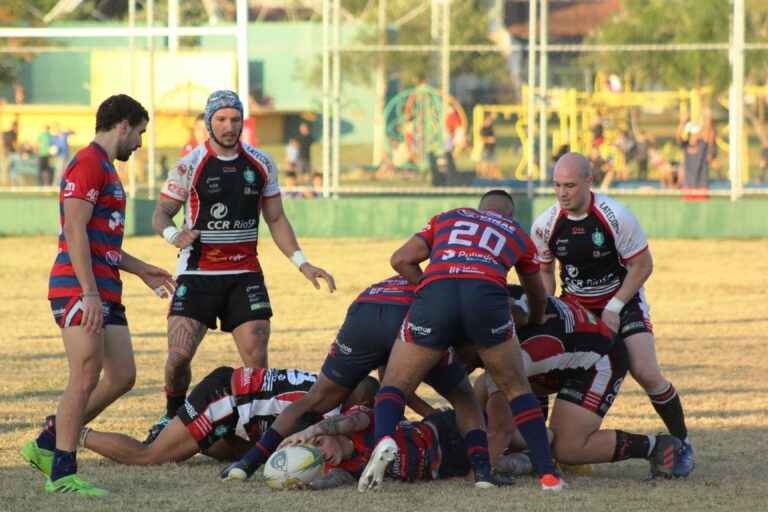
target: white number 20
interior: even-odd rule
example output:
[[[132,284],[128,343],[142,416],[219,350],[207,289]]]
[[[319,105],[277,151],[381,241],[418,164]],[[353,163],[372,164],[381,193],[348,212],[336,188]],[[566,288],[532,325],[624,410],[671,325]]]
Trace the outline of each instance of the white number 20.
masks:
[[[461,237],[473,237],[478,231],[480,227],[477,223],[466,221],[457,221],[453,229],[450,234],[448,242],[451,245],[457,245],[470,247],[474,244],[471,239]],[[478,247],[487,250],[497,257],[500,255],[507,241],[505,236],[491,226],[485,226],[478,242]]]

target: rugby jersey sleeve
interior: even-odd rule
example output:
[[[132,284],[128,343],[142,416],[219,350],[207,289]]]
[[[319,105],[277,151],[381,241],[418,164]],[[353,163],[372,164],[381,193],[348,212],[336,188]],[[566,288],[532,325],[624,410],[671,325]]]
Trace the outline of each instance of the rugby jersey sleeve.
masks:
[[[189,196],[190,190],[190,177],[191,171],[188,157],[194,153],[194,149],[193,152],[177,161],[175,165],[168,171],[168,177],[161,190],[161,195],[168,198],[184,203]]]
[[[435,216],[419,231],[414,235],[423,239],[431,250],[432,246],[433,247],[435,235],[438,216]]]
[[[548,210],[538,217],[534,222],[531,229],[531,238],[534,244],[538,254],[539,262],[547,264],[553,262],[554,258],[552,253],[548,245],[548,237],[551,232],[551,227],[546,230],[546,220],[550,212]]]
[[[648,242],[643,230],[638,220],[630,210],[622,205],[617,203],[614,208],[617,214],[618,228],[615,237],[617,251],[622,260],[626,261],[636,256],[648,248]]]
[[[535,245],[529,237],[525,236],[521,236],[526,245],[526,249],[525,251],[514,265],[517,272],[521,274],[533,274],[540,271],[540,259]]]
[[[280,196],[280,191],[278,183],[278,167],[273,157],[269,154],[263,153],[267,158],[264,166],[266,169],[267,175],[263,195],[266,198],[271,198]]]
[[[100,163],[88,158],[83,159],[79,159],[70,167],[65,176],[65,182],[63,195],[64,199],[74,198],[84,200],[94,205],[96,204],[101,194],[102,189],[108,182],[109,173],[102,169]]]

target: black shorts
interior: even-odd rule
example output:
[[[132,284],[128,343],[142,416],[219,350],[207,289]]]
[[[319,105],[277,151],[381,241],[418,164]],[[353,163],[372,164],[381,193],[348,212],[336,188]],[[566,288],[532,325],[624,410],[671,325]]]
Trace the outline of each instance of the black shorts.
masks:
[[[83,311],[82,310],[82,296],[75,296],[50,299],[50,303],[54,319],[60,328],[72,327],[81,325]],[[121,304],[109,301],[102,301],[102,309],[104,320],[104,326],[111,325],[127,326],[127,319],[125,313],[125,307]]]
[[[386,364],[408,309],[408,305],[365,302],[355,302],[349,307],[344,323],[330,347],[321,371],[327,377],[339,386],[352,389],[372,371]],[[439,364],[427,374],[424,381],[441,394],[452,390],[465,377],[465,372],[452,348],[446,350]]]
[[[238,274],[214,275],[182,274],[177,280],[178,285],[170,303],[169,316],[182,316],[194,319],[213,329],[217,328],[216,318],[220,320],[222,332],[230,332],[243,323],[254,320],[268,320],[273,315],[262,272],[250,272]]]
[[[446,349],[452,345],[466,341],[477,347],[491,347],[511,339],[515,335],[514,325],[509,306],[509,297],[505,287],[483,279],[441,279],[429,283],[417,293],[410,310],[404,321],[400,336],[400,340],[436,349]]]
[[[220,367],[213,371],[198,384],[193,389],[177,412],[178,416],[195,439],[201,450],[207,449],[217,441],[235,432],[239,417],[232,392],[231,379],[235,369],[228,367]]]
[[[653,335],[653,329],[649,313],[650,307],[639,294],[636,295],[626,303],[620,314],[620,322],[619,333],[622,339],[624,339],[635,334],[642,333],[648,333]],[[598,316],[602,315],[603,309],[590,310]]]
[[[567,401],[593,412],[601,417],[606,415],[617,395],[629,367],[629,357],[625,344],[618,338],[614,347],[591,367],[587,369],[578,369],[552,372],[552,377],[547,379],[545,386],[550,387],[558,386],[557,399]]]
[[[466,445],[458,427],[455,411],[452,408],[434,413],[423,420],[423,422],[431,424],[437,432],[442,455],[441,463],[438,472],[438,478],[448,478],[467,475],[471,469],[471,465],[466,453]]]

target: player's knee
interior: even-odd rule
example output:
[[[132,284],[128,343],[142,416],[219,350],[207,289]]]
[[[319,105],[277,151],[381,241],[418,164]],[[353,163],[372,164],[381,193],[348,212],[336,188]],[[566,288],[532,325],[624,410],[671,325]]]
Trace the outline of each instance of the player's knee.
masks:
[[[658,392],[666,386],[666,381],[662,375],[658,365],[643,362],[636,365],[632,365],[631,373],[633,377],[643,389],[650,393]]]
[[[114,384],[117,391],[120,395],[124,394],[131,390],[134,386],[136,381],[136,370],[134,366],[132,369],[127,370],[115,378]]]
[[[192,356],[174,351],[170,351],[167,358],[165,366],[166,373],[176,374],[190,368]]]
[[[565,464],[579,464],[584,460],[581,453],[579,443],[574,443],[573,440],[559,440],[556,438],[552,446],[552,453],[554,458],[559,462]]]

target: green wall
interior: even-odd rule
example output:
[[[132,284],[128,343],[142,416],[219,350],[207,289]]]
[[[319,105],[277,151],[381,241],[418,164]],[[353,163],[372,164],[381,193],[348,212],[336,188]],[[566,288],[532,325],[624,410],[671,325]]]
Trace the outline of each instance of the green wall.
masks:
[[[433,215],[452,208],[477,205],[478,196],[410,197],[397,196],[352,197],[335,200],[316,199],[284,200],[285,209],[299,237],[408,237],[423,226]],[[631,209],[640,220],[649,238],[726,239],[748,239],[768,237],[768,201],[760,196],[732,202],[726,198],[713,198],[704,202],[686,202],[677,197],[637,197],[623,196],[619,199]],[[34,196],[7,195],[0,197],[0,236],[40,234],[56,234],[58,230],[58,195],[51,194]],[[129,200],[126,222],[126,235],[151,235],[151,216],[154,209],[154,200],[137,199]],[[524,196],[515,196],[519,221],[528,230],[534,217],[554,202],[554,196],[542,196],[530,201]]]

